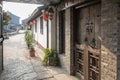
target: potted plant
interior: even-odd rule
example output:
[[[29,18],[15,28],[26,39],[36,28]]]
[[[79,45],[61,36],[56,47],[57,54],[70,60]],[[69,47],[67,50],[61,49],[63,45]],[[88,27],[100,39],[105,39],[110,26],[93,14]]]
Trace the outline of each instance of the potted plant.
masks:
[[[54,49],[52,49],[46,48],[44,51],[45,55],[43,61],[42,60],[43,65],[48,66],[60,66],[60,63],[59,58],[57,54]]]
[[[30,56],[31,57],[35,57],[35,50],[33,46],[34,45],[31,45],[29,50]]]
[[[33,37],[32,33],[29,32],[31,31],[26,31],[25,36],[25,40],[28,47],[29,49],[33,41]]]

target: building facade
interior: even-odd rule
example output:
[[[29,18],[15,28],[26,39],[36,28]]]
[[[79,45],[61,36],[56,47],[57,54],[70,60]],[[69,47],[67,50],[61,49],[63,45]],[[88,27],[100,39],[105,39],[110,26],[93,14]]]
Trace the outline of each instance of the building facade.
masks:
[[[119,28],[119,14],[120,4],[119,0],[66,0],[60,4],[56,6],[57,10],[57,51],[59,54],[63,68],[68,72],[71,74],[78,76],[82,80],[118,80],[120,79],[119,75],[120,70],[119,69],[119,53],[120,55],[119,46],[119,33],[120,35]]]
[[[53,19],[51,20],[45,21],[40,17],[42,17],[41,13],[40,15],[36,17],[32,16],[31,21],[35,19],[38,23],[31,25],[31,27],[33,31],[35,36],[35,40],[43,47],[43,49],[48,47],[53,48],[58,52],[62,67],[70,74],[77,76],[82,80],[120,80],[120,68],[119,70],[120,64],[120,48],[120,41],[119,43],[120,35],[120,6],[120,1],[118,0],[65,0],[58,4],[54,5],[53,10],[54,8],[54,12]],[[42,28],[41,24],[45,26]]]
[[[12,30],[14,30],[14,31],[18,29],[16,28],[21,28],[21,26],[19,22],[20,21],[20,17],[19,17],[8,11],[6,12],[8,16],[9,15],[11,19],[12,20],[10,20],[8,25],[4,25],[4,30],[7,30],[8,32]]]
[[[19,25],[20,24],[19,20],[20,22],[20,17],[15,15],[15,14],[12,13],[8,11],[6,12],[8,16],[9,15],[11,19],[9,23],[12,24]]]
[[[36,33],[41,31],[39,29],[41,22],[39,17],[36,18],[37,22],[37,32],[35,32],[35,24],[33,28],[33,29],[36,41],[40,43],[40,44],[44,43],[42,46],[45,48],[53,48],[58,52],[59,56],[63,69],[67,71],[69,74],[77,76],[82,80],[119,80],[119,52],[119,33],[120,35],[119,28],[119,12],[120,6],[119,8],[120,2],[117,0],[87,0],[89,1],[83,0],[67,0],[63,1],[59,4],[54,6],[53,8],[54,12],[53,19],[46,22],[43,21],[43,25],[48,25],[48,29],[44,26],[44,30],[46,30],[42,33],[45,33],[44,38],[44,41],[41,41],[43,38],[41,34],[40,33],[36,34]],[[52,47],[50,47],[50,44],[52,44]]]
[[[22,20],[22,25],[24,30],[26,30],[28,25],[27,24],[27,23],[29,19],[30,18],[25,18],[27,19]]]
[[[29,26],[33,32],[34,39],[41,49],[44,50],[46,48],[51,48],[55,49],[56,48],[55,45],[56,38],[55,37],[55,28],[56,27],[52,26],[52,22],[48,17],[45,11],[47,11],[45,10],[49,8],[46,6],[41,6],[43,7],[39,7],[33,12],[28,21]]]

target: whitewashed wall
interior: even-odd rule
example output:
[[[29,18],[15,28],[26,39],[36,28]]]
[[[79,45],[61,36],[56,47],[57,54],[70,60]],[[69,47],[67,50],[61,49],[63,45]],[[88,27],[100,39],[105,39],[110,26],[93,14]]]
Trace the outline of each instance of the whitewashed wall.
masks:
[[[40,15],[37,19],[36,17],[37,23],[37,32],[35,32],[35,24],[33,25],[34,31],[35,40],[39,43],[42,47],[47,48],[47,22],[43,20],[43,34],[40,33]]]
[[[33,27],[34,37],[35,39],[42,47],[47,48],[47,27],[47,21],[43,20],[43,34],[40,33],[40,16],[36,18],[37,22],[37,32],[35,32],[35,24],[31,27]],[[54,16],[53,20],[48,20],[48,31],[49,29],[48,34],[49,35],[48,42],[49,40],[48,44],[49,46],[48,47],[51,48],[55,49],[56,51],[56,35],[55,31],[56,33],[55,28],[55,18]]]

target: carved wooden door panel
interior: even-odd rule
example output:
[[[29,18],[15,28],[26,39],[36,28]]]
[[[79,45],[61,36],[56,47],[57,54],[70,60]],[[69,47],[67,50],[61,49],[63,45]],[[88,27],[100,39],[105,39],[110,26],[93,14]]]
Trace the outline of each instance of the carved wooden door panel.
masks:
[[[77,32],[76,43],[75,41],[76,45],[75,55],[76,57],[75,56],[76,61],[75,59],[76,69],[76,74],[78,74],[82,77],[79,77],[83,80],[100,80],[100,48],[101,44],[100,39],[100,12],[101,14],[100,6],[101,8],[100,4],[96,4],[86,7],[78,9],[76,9],[77,15],[78,13],[77,20],[77,29],[76,34]]]

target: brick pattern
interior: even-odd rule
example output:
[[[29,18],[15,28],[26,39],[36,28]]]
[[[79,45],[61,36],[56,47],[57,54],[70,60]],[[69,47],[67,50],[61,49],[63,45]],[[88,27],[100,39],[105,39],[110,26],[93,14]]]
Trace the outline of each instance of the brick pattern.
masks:
[[[120,80],[120,2],[119,0],[117,7],[118,5],[117,12],[118,15],[117,18],[118,25],[117,23],[118,27],[118,31],[117,29],[118,35],[117,33],[118,37],[118,43],[117,56],[118,54],[117,59],[117,80]]]
[[[117,51],[117,41],[118,43],[117,36],[117,27],[118,27],[116,23],[117,17],[117,11],[116,0],[102,0],[101,13],[101,37],[102,41],[101,50],[101,80],[120,80],[116,78],[117,74],[117,68],[116,70],[117,64],[117,59],[116,55]]]
[[[100,64],[101,68],[101,80],[120,80],[120,54],[119,56],[120,52],[120,26],[119,28],[120,24],[120,3],[118,3],[118,1],[120,2],[119,0],[101,0],[101,38],[100,36],[101,42],[101,66]],[[70,63],[71,57],[70,59],[70,55],[72,51],[70,46],[72,45],[71,40],[72,35],[71,37],[72,32],[70,31],[72,31],[70,27],[70,24],[72,24],[70,21],[71,16],[70,15],[70,8],[67,8],[65,12],[66,16],[66,24],[65,33],[66,31],[65,38],[66,39],[65,46],[66,49],[64,50],[66,51],[65,55],[60,56],[62,64],[63,67],[69,72],[71,71],[70,67],[72,64]]]
[[[70,48],[70,43],[71,45],[70,40],[71,42],[70,36],[71,38],[70,33],[71,35],[70,30],[70,25],[71,27],[70,22],[70,8],[68,8],[67,10],[66,8],[65,15],[65,54],[60,55],[61,64],[64,69],[69,73],[70,73],[70,51],[71,53]]]

